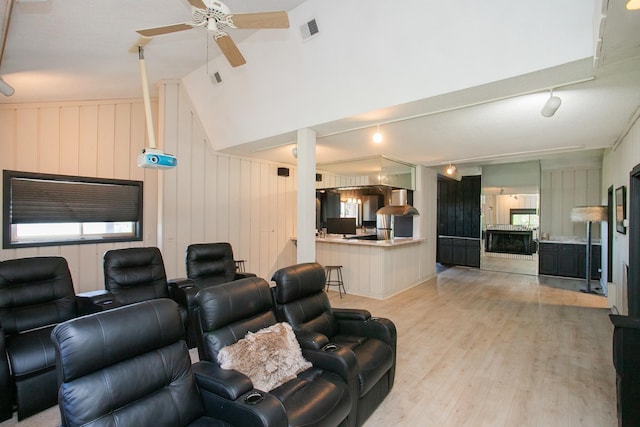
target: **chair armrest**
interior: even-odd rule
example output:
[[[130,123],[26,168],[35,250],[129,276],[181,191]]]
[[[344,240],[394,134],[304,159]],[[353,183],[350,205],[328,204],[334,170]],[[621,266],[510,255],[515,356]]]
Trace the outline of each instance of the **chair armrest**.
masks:
[[[340,336],[341,335],[347,335],[360,336],[378,339],[390,345],[395,355],[397,340],[397,333],[395,325],[391,320],[384,318],[371,317],[370,319],[364,321],[358,320],[349,320],[341,319],[336,316]]]
[[[306,349],[302,351],[304,357],[316,367],[321,369],[330,371],[335,373],[342,377],[347,384],[351,384],[358,375],[358,366],[356,357],[353,351],[345,347],[332,343],[328,343],[319,350],[314,350]]]
[[[178,279],[173,279],[168,281],[169,293],[171,298],[179,304],[186,308],[193,307],[195,306],[195,296],[198,291],[194,280],[185,278],[180,278]]]
[[[194,373],[198,386],[203,389],[216,394],[229,400],[236,400],[242,395],[254,389],[253,385],[249,377],[235,370],[229,370],[223,369],[213,362],[201,361],[192,365],[192,369]]]
[[[284,408],[280,401],[270,394],[254,389],[250,379],[244,375],[234,370],[224,370],[214,363],[206,361],[200,361],[191,366],[202,396],[206,415],[225,421],[230,424],[251,427],[288,427],[288,421]]]
[[[0,400],[0,422],[12,418],[13,392],[12,394],[13,388],[11,382],[10,372],[8,359],[5,346],[5,339],[3,330],[0,326],[0,394],[2,397]]]
[[[347,309],[341,308],[343,309],[332,309],[334,316],[339,320],[356,320],[365,321],[371,319],[371,314],[367,310],[359,309]]]
[[[311,331],[305,330],[295,330],[294,332],[301,349],[318,350],[322,349],[322,347],[329,343],[329,339],[325,335]]]
[[[612,323],[615,327],[620,327],[636,329],[640,329],[640,317],[636,317],[620,315],[609,314],[610,319]]]
[[[81,315],[94,313],[104,311],[122,306],[123,304],[117,301],[115,296],[109,290],[101,289],[103,290],[90,291],[76,294],[76,298],[78,302],[78,308]]]
[[[257,277],[257,275],[253,273],[243,272],[237,272],[235,275],[235,280],[239,280],[244,278],[253,277]]]

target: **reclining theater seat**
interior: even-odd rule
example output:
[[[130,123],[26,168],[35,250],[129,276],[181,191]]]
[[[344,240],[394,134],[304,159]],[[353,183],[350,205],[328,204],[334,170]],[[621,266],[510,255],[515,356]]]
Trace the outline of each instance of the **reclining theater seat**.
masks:
[[[252,331],[254,336],[260,336],[257,332],[277,324],[269,285],[263,278],[251,277],[228,283],[203,289],[196,295],[200,329],[203,339],[198,341],[198,345],[203,345],[204,359],[217,363],[219,353],[243,341],[247,342],[247,333]],[[281,403],[287,416],[288,426],[327,427],[347,424],[347,420],[352,404],[346,381],[355,378],[355,359],[345,364],[338,354],[325,352],[316,359],[305,357],[312,365],[282,384],[270,390],[261,390],[262,395],[276,397]],[[248,376],[237,370],[219,368],[220,372],[252,382]],[[268,359],[270,363],[276,364],[280,354],[274,355],[272,350],[256,356],[256,359]],[[300,348],[293,338],[294,346]],[[279,353],[281,346],[274,350]],[[242,354],[255,354],[250,351]]]
[[[143,247],[139,248],[130,248],[106,251],[103,261],[105,284],[105,288],[112,293],[118,303],[129,304],[157,298],[169,298],[168,284],[161,252],[157,247]]]
[[[130,304],[158,298],[170,298],[169,288],[162,256],[160,250],[156,247],[137,247],[106,251],[104,255],[103,263],[105,283],[105,287],[111,294],[115,300],[116,306]],[[185,328],[189,327],[186,307],[180,307],[181,313]]]
[[[197,286],[201,282],[207,286],[225,283],[247,277],[257,277],[252,273],[237,273],[231,244],[224,242],[219,243],[213,243],[193,244],[188,246],[186,253],[186,267],[187,277],[195,281]]]
[[[11,418],[13,404],[17,407],[18,419],[21,420],[56,404],[57,390],[54,347],[50,339],[50,333],[56,324],[78,316],[77,302],[67,262],[63,257],[31,257],[4,261],[0,262],[0,420]]]
[[[99,426],[165,426],[170,427],[193,426],[285,426],[286,420],[283,409],[275,399],[266,399],[254,405],[244,403],[244,395],[232,403],[227,411],[207,402],[205,390],[209,381],[194,372],[200,367],[206,368],[207,362],[191,363],[186,344],[182,339],[183,331],[178,304],[168,299],[154,299],[74,319],[58,325],[51,334],[56,356],[58,381],[60,385],[59,402],[62,425],[69,427],[84,425]],[[225,390],[224,384],[217,384],[217,390]],[[235,390],[226,390],[230,394]]]
[[[303,348],[318,348],[330,344],[351,350],[355,355],[358,367],[358,381],[350,387],[356,394],[353,410],[356,414],[356,425],[362,425],[389,393],[393,385],[395,373],[397,335],[395,326],[389,319],[373,318],[368,311],[355,309],[332,309],[324,289],[326,280],[324,267],[317,263],[303,263],[278,270],[272,278],[277,283],[273,291],[278,320],[287,322],[291,324]]]
[[[187,280],[179,279],[170,281],[170,290],[172,298],[187,308],[191,324],[188,331],[187,343],[194,343],[190,347],[194,346],[198,338],[195,333],[197,329],[197,317],[194,313],[196,307],[195,298],[196,293],[202,288],[229,282],[248,277],[257,277],[252,273],[237,272],[231,244],[224,242],[217,243],[202,243],[188,245],[186,252],[186,266]]]

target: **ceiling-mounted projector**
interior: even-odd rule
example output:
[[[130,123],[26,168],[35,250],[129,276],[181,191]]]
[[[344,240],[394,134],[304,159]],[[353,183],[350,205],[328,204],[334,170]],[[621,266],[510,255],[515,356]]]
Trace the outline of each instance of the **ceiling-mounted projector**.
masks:
[[[174,155],[162,153],[162,152],[156,149],[150,148],[144,148],[141,153],[138,157],[137,161],[138,167],[147,168],[167,169],[172,168],[177,166],[177,159]]]

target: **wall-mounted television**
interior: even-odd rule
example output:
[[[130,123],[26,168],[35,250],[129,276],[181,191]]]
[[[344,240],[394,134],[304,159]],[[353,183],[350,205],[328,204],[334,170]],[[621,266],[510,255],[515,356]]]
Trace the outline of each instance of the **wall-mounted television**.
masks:
[[[356,235],[356,218],[327,218],[327,233],[329,234]]]

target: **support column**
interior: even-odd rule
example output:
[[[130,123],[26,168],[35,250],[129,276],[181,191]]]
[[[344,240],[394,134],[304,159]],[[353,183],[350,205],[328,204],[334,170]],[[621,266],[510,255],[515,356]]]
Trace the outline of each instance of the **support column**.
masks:
[[[297,135],[297,226],[296,234],[297,236],[297,263],[310,262],[316,262],[315,228],[316,220],[315,215],[316,211],[315,206],[315,182],[316,160],[315,154],[316,144],[316,131],[306,128],[298,130]]]

